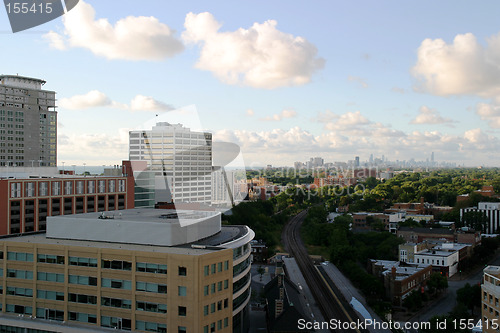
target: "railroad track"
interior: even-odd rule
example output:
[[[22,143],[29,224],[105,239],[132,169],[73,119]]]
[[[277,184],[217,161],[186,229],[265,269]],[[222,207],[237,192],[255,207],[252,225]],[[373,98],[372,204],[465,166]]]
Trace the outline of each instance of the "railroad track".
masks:
[[[310,289],[325,320],[328,322],[333,318],[344,323],[358,321],[358,317],[352,308],[345,300],[338,290],[334,290],[335,287],[331,288],[317,269],[310,258],[300,236],[300,228],[304,219],[307,214],[307,210],[305,210],[290,219],[290,220],[285,226],[282,235],[284,245],[289,254],[294,257]],[[339,328],[335,329],[329,328],[333,332],[364,332],[364,330]]]

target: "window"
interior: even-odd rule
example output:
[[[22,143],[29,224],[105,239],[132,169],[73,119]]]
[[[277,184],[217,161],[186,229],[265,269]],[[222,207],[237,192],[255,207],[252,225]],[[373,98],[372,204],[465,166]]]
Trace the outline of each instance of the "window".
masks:
[[[109,260],[102,259],[102,268],[110,269],[125,270],[130,271],[132,267],[132,263],[127,261]]]
[[[228,270],[229,268],[229,262],[227,259],[224,263],[224,270]]]
[[[227,279],[225,280],[224,281],[224,289],[228,289],[228,279]]]
[[[47,319],[51,320],[62,321],[64,320],[64,311],[57,310],[45,308],[37,308],[36,311],[36,316],[39,318]]]
[[[187,312],[187,311],[186,307],[182,306],[178,306],[178,315],[181,316],[186,316]]]
[[[131,300],[106,297],[101,297],[101,305],[106,306],[118,308],[130,309],[131,307]]]
[[[32,297],[33,295],[33,290],[28,288],[12,287],[7,287],[6,294],[9,295],[21,296],[28,297]]]
[[[18,270],[12,269],[8,269],[7,272],[7,277],[11,278],[26,279],[32,280],[33,278],[33,272],[31,271]]]
[[[39,263],[58,264],[63,264],[64,266],[65,261],[65,257],[60,255],[54,255],[42,254],[38,254],[37,256],[37,260]]]
[[[185,267],[179,266],[178,269],[178,275],[181,276],[186,276],[187,274],[187,268]]]
[[[186,333],[186,327],[182,326],[178,326],[178,333]]]
[[[7,260],[20,261],[33,262],[33,255],[32,253],[14,252],[7,252]]]
[[[167,286],[168,285],[145,282],[136,281],[136,289],[137,291],[141,291],[159,293],[166,294],[167,292]]]
[[[218,320],[217,325],[217,329],[220,330],[222,329],[222,320]]]
[[[186,296],[187,293],[186,288],[185,286],[178,286],[178,295],[181,296]]]
[[[222,290],[222,281],[219,281],[217,284],[217,290],[220,291]]]
[[[205,305],[204,308],[204,316],[207,316],[209,313],[208,305]]]
[[[64,292],[60,292],[45,290],[37,290],[37,298],[44,299],[53,300],[64,301]]]
[[[101,316],[101,326],[104,327],[114,328],[118,329],[127,330],[131,331],[131,321],[130,319],[114,317],[105,316]]]
[[[209,294],[209,285],[205,285],[207,286],[204,286],[204,296],[210,295]]]
[[[131,290],[131,281],[127,280],[112,279],[102,278],[101,283],[102,287],[106,288],[123,289],[127,290]]]
[[[136,265],[136,271],[143,272],[152,273],[167,274],[167,265],[162,264],[148,263],[137,262]]]
[[[86,304],[97,304],[97,296],[91,295],[80,294],[68,293],[68,301],[71,302]]]
[[[76,257],[75,257],[69,257],[69,264],[74,266],[93,267],[97,267],[97,258]]]
[[[227,317],[225,318],[224,319],[224,327],[228,327],[228,317]]]
[[[204,276],[208,276],[209,274],[209,265],[205,265],[204,268]]]
[[[215,283],[212,283],[211,286],[211,292],[212,294],[215,293],[215,289],[216,291],[215,287],[216,287]]]
[[[211,273],[214,274],[216,273],[216,264],[212,264],[211,267]]]
[[[223,268],[222,263],[223,262],[220,262],[217,264],[218,268],[218,272],[222,272],[222,266]]]
[[[222,310],[222,301],[218,301],[217,304],[217,309],[218,311]]]
[[[88,323],[97,323],[97,319],[96,315],[84,313],[74,312],[68,312],[68,319],[72,321],[76,321]]]
[[[212,313],[214,313],[216,308],[215,305],[217,304],[213,303],[210,305],[211,314]]]
[[[142,311],[154,312],[161,313],[167,313],[167,305],[165,304],[152,303],[148,302],[137,301],[136,304],[136,309]]]
[[[95,277],[84,276],[74,275],[69,275],[69,283],[74,284],[88,285],[93,286],[97,286],[97,278]]]
[[[150,322],[148,322],[136,320],[136,329],[139,330],[154,332],[165,333],[167,332],[166,328],[166,324],[162,324]]]

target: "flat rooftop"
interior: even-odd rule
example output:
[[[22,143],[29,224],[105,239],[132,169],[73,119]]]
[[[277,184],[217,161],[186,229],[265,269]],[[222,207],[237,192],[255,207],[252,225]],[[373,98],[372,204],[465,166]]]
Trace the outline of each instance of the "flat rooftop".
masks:
[[[0,238],[0,241],[10,243],[29,243],[53,245],[71,246],[89,248],[95,248],[118,249],[142,252],[151,252],[175,254],[194,255],[200,255],[221,250],[222,248],[209,247],[203,248],[193,248],[186,246],[163,246],[123,243],[115,243],[100,241],[81,240],[63,239],[47,238],[45,233],[38,233],[36,234],[26,234],[18,236],[11,236],[3,238]]]
[[[410,264],[400,265],[399,261],[378,260],[374,260],[377,265],[381,265],[385,269],[382,273],[383,275],[392,274],[392,267],[396,267],[396,273],[395,280],[403,280],[412,275],[424,269],[431,265],[419,264]]]
[[[179,210],[141,208],[113,211],[85,213],[80,214],[64,215],[47,218],[47,238],[97,241],[104,242],[137,244],[142,245],[176,246],[198,242],[221,233],[221,214],[213,211]],[[232,237],[223,236],[224,240]]]
[[[223,244],[239,238],[245,235],[247,231],[246,226],[222,226],[222,230],[218,233],[212,236],[197,242],[175,246],[166,246],[124,243],[115,243],[100,241],[63,239],[47,238],[45,232],[28,233],[20,235],[11,235],[0,237],[0,241],[11,243],[31,243],[53,245],[75,246],[75,247],[98,248],[121,249],[142,252],[149,252],[166,253],[190,255],[200,255],[224,249]],[[200,245],[204,247],[190,247],[193,245]]]
[[[196,220],[219,215],[220,213],[213,211],[181,210],[167,209],[136,208],[136,209],[117,210],[113,211],[100,212],[82,213],[80,214],[66,215],[76,220],[85,219],[112,220],[121,220],[125,222],[129,221],[134,222],[174,223],[179,223],[179,220],[185,219],[192,220]]]

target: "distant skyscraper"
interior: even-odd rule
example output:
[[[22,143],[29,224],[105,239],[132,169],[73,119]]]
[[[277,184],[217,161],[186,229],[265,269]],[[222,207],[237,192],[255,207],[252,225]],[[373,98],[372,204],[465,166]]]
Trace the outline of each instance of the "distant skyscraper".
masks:
[[[370,159],[369,160],[370,164],[373,164],[373,154],[370,154]]]
[[[354,165],[355,167],[359,167],[360,165],[360,160],[359,156],[356,156],[355,158]]]
[[[434,152],[432,152],[431,155],[431,162],[434,163]]]
[[[129,132],[129,155],[131,161],[140,160],[146,160],[151,171],[155,173],[156,202],[199,202],[210,203],[212,192],[211,182],[212,162],[212,133],[195,132],[178,124],[173,125],[166,122],[159,122],[150,130],[138,130]]]
[[[40,89],[46,82],[40,79],[11,75],[0,75],[0,166],[50,166],[55,167],[57,163],[57,115],[55,103],[55,92]]]
[[[319,167],[323,166],[324,161],[323,158],[319,157],[315,157],[313,160],[313,166],[315,167]]]

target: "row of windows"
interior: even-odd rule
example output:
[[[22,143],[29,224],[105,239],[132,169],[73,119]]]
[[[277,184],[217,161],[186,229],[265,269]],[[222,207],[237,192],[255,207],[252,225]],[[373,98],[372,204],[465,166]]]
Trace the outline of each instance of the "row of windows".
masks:
[[[36,196],[36,186],[38,183],[38,196],[48,196],[50,192],[53,196],[58,195],[85,194],[103,193],[112,192],[125,192],[125,178],[116,180],[98,180],[97,183],[93,180],[83,181],[85,180],[69,181],[59,181],[47,182],[43,181],[39,182],[24,182],[24,196],[28,197],[32,197]],[[15,198],[22,197],[22,182],[10,182],[11,198]],[[49,191],[49,183],[51,190]]]
[[[204,268],[204,276],[207,276],[211,274],[215,274],[217,272],[222,272],[223,270],[225,271],[229,269],[229,261],[227,260],[223,262],[220,262],[209,265],[205,265]]]
[[[167,294],[167,286],[163,284],[152,283],[148,282],[138,282],[136,284],[136,290],[141,291]],[[102,278],[101,283],[102,287],[109,288],[131,290],[131,280],[125,280]],[[97,286],[97,278],[93,277],[76,275],[69,275],[69,284],[75,284]],[[37,272],[37,280],[64,283],[65,274],[45,272]],[[33,272],[31,271],[8,269],[7,274],[8,277],[23,279],[33,279]],[[179,286],[178,293],[179,291],[179,296],[186,296],[187,292],[185,286]],[[1,273],[3,273],[2,269]]]
[[[223,300],[221,300],[216,303],[215,302],[210,304],[211,305],[205,305],[204,308],[204,316],[206,316],[209,314],[209,310],[210,308],[210,313],[214,313],[217,309],[217,311],[221,311],[222,309],[226,309],[228,306],[228,300],[227,298],[222,301]]]
[[[420,258],[417,258],[417,263],[425,263],[435,265],[433,264],[438,265],[440,264],[440,260],[436,259],[437,260],[431,259],[433,260],[427,259],[426,261],[423,257],[421,261],[420,262]],[[445,264],[445,260],[441,260],[441,265],[444,266]]]
[[[136,265],[136,270],[140,272],[154,273],[167,274],[167,265],[162,264],[146,263],[138,262]],[[128,261],[108,260],[103,259],[101,268],[111,269],[126,270],[131,271],[132,263]],[[97,267],[97,258],[69,257],[69,264],[71,265],[89,267]],[[65,264],[65,257],[60,255],[38,254],[37,257],[38,262],[42,263],[59,264]],[[8,260],[33,262],[33,254],[29,253],[15,252],[8,252],[7,257]],[[179,275],[186,275],[186,267],[179,267]],[[0,259],[3,259],[3,251],[0,257]]]
[[[222,330],[223,326],[224,328],[228,327],[229,318],[227,317],[222,320],[218,320],[217,323],[217,330]],[[204,328],[203,333],[209,333],[215,332],[216,327],[216,323],[214,322],[209,325],[204,326]]]
[[[167,313],[167,304],[162,304],[137,301],[136,306],[137,310],[144,311],[162,313]],[[106,306],[120,308],[131,309],[131,300],[106,297],[101,297],[101,305]],[[68,301],[83,304],[97,304],[97,296],[81,294],[69,293],[68,296]],[[60,292],[44,290],[37,290],[37,297],[41,299],[64,301],[64,292]],[[8,287],[7,290],[7,295],[33,297],[33,290],[28,288]]]
[[[214,294],[216,292],[216,288],[217,286],[217,291],[221,291],[224,289],[228,289],[229,284],[229,280],[227,279],[223,281],[218,281],[217,283],[213,283],[209,285],[205,285],[204,288],[204,296],[209,296],[209,290],[211,294]]]

